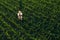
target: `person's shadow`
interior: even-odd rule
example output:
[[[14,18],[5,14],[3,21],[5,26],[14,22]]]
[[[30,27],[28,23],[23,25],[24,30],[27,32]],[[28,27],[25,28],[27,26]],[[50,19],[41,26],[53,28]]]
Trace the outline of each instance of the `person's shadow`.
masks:
[[[23,1],[21,0],[19,2],[19,10],[22,11],[23,11]]]

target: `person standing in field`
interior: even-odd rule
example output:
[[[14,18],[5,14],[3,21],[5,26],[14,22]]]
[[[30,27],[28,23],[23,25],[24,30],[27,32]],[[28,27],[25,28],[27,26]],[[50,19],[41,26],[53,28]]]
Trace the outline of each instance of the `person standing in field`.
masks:
[[[21,20],[22,20],[22,12],[20,11],[19,10],[17,16],[18,14],[18,19]]]

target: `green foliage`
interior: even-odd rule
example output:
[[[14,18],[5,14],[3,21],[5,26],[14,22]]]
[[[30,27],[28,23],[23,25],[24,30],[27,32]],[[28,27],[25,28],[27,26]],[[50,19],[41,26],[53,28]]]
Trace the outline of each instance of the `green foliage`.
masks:
[[[0,0],[0,40],[60,40],[60,0]],[[18,10],[21,10],[23,14],[23,20],[22,21],[18,20],[17,15]]]

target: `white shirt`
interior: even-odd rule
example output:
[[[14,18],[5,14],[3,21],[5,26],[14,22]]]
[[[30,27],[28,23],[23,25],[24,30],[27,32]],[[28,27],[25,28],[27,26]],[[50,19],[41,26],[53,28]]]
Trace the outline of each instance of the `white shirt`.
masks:
[[[20,10],[18,13],[18,16],[22,16],[22,12]]]

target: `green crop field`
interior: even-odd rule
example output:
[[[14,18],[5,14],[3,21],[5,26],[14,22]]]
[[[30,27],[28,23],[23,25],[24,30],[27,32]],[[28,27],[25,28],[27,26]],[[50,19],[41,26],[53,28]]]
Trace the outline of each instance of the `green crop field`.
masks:
[[[0,40],[60,40],[60,0],[0,0]],[[23,19],[24,20],[20,21],[17,16],[18,10],[21,10],[23,14]]]

